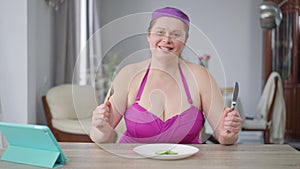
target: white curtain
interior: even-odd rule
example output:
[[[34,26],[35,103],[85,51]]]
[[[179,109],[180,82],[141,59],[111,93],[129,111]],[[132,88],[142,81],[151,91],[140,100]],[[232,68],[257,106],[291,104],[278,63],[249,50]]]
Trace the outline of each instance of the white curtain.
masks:
[[[55,72],[55,85],[66,83],[70,83],[84,85],[90,85],[96,88],[96,94],[100,103],[102,102],[109,86],[109,76],[103,65],[102,60],[103,57],[101,49],[101,38],[100,9],[101,1],[97,0],[65,0],[63,3],[55,13],[55,26],[54,30],[55,38]],[[86,34],[86,39],[80,39],[83,37],[82,34]],[[81,29],[83,23],[84,25],[86,29]],[[83,15],[85,18],[81,19]]]
[[[97,0],[88,0],[88,9],[87,13],[88,19],[87,24],[88,28],[87,32],[88,40],[88,47],[87,68],[89,75],[86,76],[90,77],[88,80],[88,84],[90,84],[95,87],[97,94],[99,102],[103,102],[104,96],[106,92],[106,82],[107,84],[106,78],[104,78],[103,66],[102,61],[103,55],[102,57],[101,42],[101,26],[100,22],[101,18],[100,9],[101,1]]]
[[[74,77],[79,77],[77,82],[75,78],[72,83],[78,83],[81,85],[89,85],[93,86],[96,90],[96,94],[98,101],[102,102],[104,98],[105,92],[105,88],[106,78],[103,78],[102,63],[101,64],[102,58],[101,43],[100,9],[100,5],[101,1],[95,0],[87,0],[85,1],[81,1],[81,6],[82,12],[81,17],[81,25],[82,29],[81,29],[80,33],[83,34],[80,44],[82,50],[79,55],[78,59],[74,68]]]

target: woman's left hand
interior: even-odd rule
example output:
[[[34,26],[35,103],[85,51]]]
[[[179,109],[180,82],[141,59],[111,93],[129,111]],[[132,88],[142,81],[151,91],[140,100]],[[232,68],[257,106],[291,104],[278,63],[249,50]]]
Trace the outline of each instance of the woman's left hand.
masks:
[[[221,135],[226,138],[229,138],[234,136],[238,134],[241,129],[242,123],[242,119],[237,111],[233,110],[229,108],[226,108],[223,113],[222,124],[222,130],[223,130]]]

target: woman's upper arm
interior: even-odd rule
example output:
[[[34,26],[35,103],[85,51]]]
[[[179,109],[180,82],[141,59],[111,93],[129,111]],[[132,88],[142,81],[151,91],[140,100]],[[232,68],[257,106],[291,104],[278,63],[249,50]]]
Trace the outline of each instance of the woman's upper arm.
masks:
[[[203,111],[214,132],[218,131],[216,130],[221,119],[225,106],[224,101],[222,96],[218,85],[212,75],[205,69],[200,72],[201,79],[199,83],[199,92],[201,99],[200,98]]]
[[[113,121],[113,126],[111,127],[115,128],[118,124],[125,112],[127,107],[127,102],[129,85],[130,81],[128,76],[130,75],[130,68],[126,67],[124,67],[117,75],[114,79],[112,83],[113,89],[114,87],[114,92],[110,99],[114,120]]]

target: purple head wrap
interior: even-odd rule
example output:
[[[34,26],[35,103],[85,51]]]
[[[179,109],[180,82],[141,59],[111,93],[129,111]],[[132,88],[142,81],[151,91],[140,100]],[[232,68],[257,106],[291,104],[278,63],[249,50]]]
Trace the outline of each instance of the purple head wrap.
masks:
[[[151,21],[152,21],[160,17],[166,16],[176,18],[182,21],[189,27],[190,20],[188,16],[182,11],[178,9],[170,7],[164,7],[166,8],[161,8],[156,10],[152,13],[152,17]]]

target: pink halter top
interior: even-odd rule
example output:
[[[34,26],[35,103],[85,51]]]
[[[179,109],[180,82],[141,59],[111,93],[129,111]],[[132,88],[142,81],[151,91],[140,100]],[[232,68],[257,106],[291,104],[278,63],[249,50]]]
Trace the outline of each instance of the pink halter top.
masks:
[[[165,121],[162,120],[154,114],[146,110],[144,107],[140,106],[138,102],[140,99],[145,86],[150,68],[150,64],[144,76],[139,89],[136,99],[135,103],[128,108],[125,113],[124,116],[127,130],[125,131],[120,140],[119,143],[169,143],[192,144],[200,144],[199,134],[201,129],[202,129],[204,116],[202,112],[198,108],[194,106],[186,80],[184,76],[181,68],[179,64],[178,65],[179,69],[184,88],[187,96],[188,101],[191,107],[177,115],[176,115]]]

